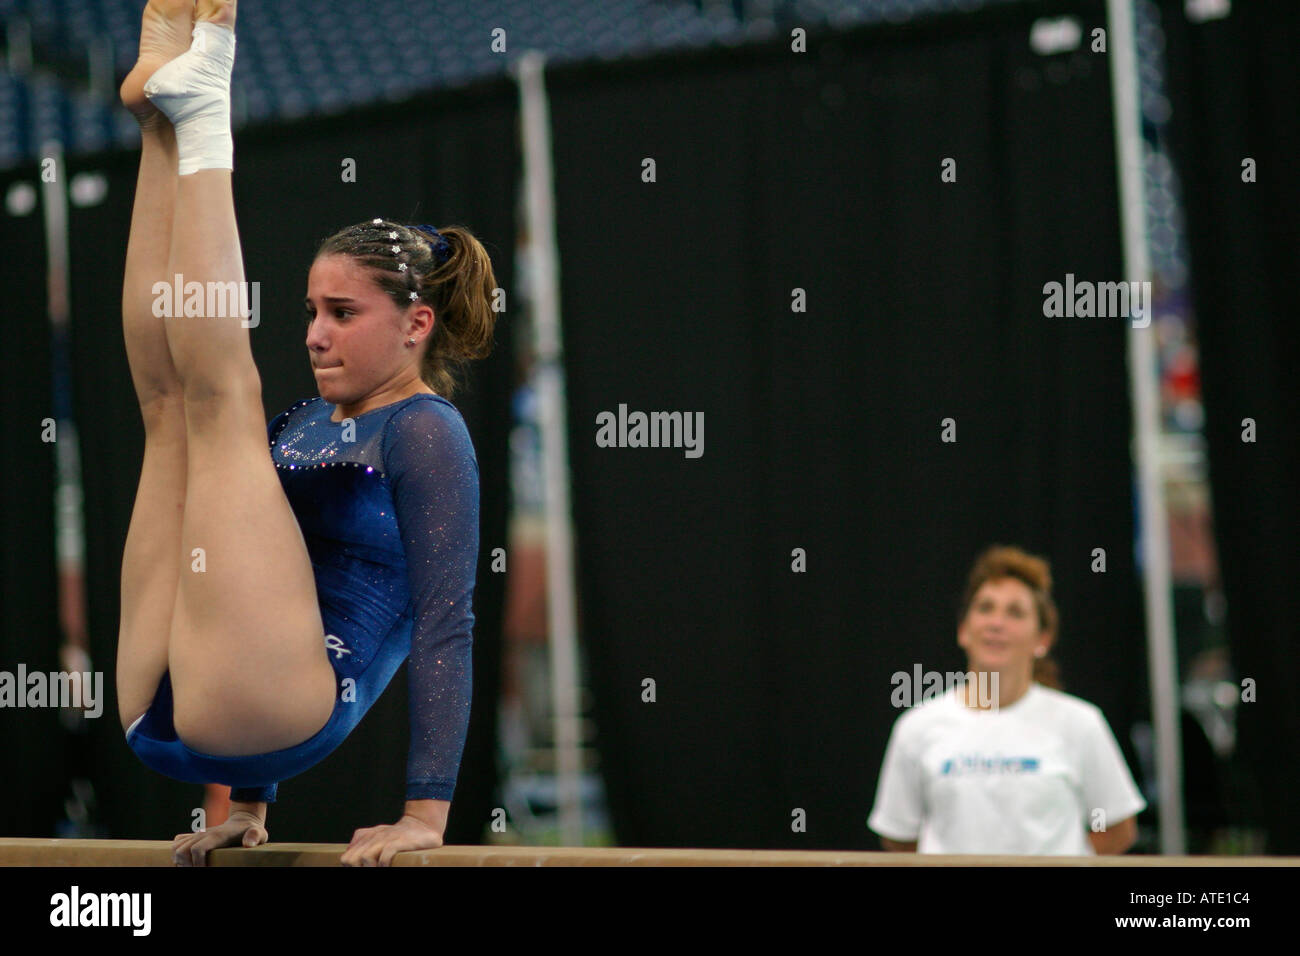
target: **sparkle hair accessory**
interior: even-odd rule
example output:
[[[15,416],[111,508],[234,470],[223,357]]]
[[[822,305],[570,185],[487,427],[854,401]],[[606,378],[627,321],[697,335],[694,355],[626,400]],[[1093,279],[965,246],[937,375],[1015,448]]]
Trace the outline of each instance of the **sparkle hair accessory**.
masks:
[[[416,273],[409,268],[409,263],[403,258],[397,263],[397,271],[406,278],[408,286],[418,281]],[[387,247],[394,256],[402,256],[401,244],[395,243]],[[408,293],[408,300],[415,303],[419,298],[419,292],[415,289],[410,289]],[[399,240],[399,232],[395,230],[389,230],[386,235],[388,240]],[[371,220],[371,224],[377,226],[383,226],[385,221],[381,218],[375,218]]]
[[[375,218],[370,221],[373,226],[385,227],[386,231],[382,233],[391,244],[387,247],[394,257],[398,257],[397,272],[404,277],[408,288],[408,301],[413,304],[421,298],[418,289],[423,277],[411,269],[400,243],[400,231],[387,227],[391,225],[381,218]],[[440,264],[446,263],[452,255],[452,249],[446,238],[432,225],[423,224],[415,226],[406,226],[412,231],[419,230],[430,246],[432,257]],[[406,345],[410,347],[416,344],[413,339],[408,339]]]
[[[447,240],[434,226],[427,224],[421,224],[409,228],[418,230],[430,237],[429,244],[434,258],[440,265],[448,261],[452,254],[451,246]],[[394,240],[399,239],[399,234],[395,229],[387,232],[387,239]],[[400,254],[401,250],[400,245],[393,245],[389,248],[394,255]],[[374,225],[383,225],[385,221],[381,218],[375,218],[370,222]],[[406,263],[399,263],[399,271],[405,273],[408,267]]]

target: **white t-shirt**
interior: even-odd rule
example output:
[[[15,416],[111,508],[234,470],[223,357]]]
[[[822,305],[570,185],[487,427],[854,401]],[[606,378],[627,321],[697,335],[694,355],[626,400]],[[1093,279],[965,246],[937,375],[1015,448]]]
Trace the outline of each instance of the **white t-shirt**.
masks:
[[[919,853],[1045,855],[1091,855],[1095,853],[1087,837],[1096,809],[1104,812],[1103,825],[1112,826],[1146,808],[1103,714],[1094,704],[1033,682],[1027,692],[1011,706],[985,712],[965,706],[955,690],[917,705],[900,716],[890,735],[868,827],[880,835],[899,842],[917,841]]]

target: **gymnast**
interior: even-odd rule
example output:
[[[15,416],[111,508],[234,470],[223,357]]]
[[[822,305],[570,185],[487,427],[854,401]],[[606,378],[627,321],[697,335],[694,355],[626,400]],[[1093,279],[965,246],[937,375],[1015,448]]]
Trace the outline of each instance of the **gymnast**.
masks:
[[[231,812],[226,823],[174,837],[173,858],[178,865],[204,865],[212,848],[266,843],[266,811],[280,781],[319,763],[351,732],[409,654],[410,733],[404,813],[396,823],[355,830],[342,864],[387,866],[398,851],[441,847],[470,713],[472,604],[479,544],[478,465],[466,425],[451,401],[454,367],[490,352],[494,315],[488,303],[496,284],[487,252],[469,230],[369,220],[326,238],[309,269],[305,306],[306,344],[320,397],[299,402],[266,423],[245,315],[154,315],[152,286],[180,274],[186,284],[245,282],[231,187],[233,167],[229,87],[235,47],[235,0],[150,0],[144,10],[138,61],[121,86],[121,99],[142,127],[142,153],[126,259],[123,298],[124,343],[145,426],[145,456],[123,555],[117,682],[119,713],[128,744],[146,765],[177,780],[231,785]]]

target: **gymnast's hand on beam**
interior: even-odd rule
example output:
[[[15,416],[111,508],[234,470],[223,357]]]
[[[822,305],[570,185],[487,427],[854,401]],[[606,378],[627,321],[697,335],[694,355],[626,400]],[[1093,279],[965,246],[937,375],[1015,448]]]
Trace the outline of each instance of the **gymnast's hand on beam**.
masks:
[[[205,866],[207,851],[221,847],[234,846],[252,847],[268,842],[268,833],[264,826],[265,818],[247,810],[232,809],[226,822],[197,833],[183,833],[176,836],[173,843],[173,859],[177,866]]]
[[[358,829],[340,861],[343,866],[389,866],[396,853],[409,850],[437,849],[443,845],[443,830],[445,826],[445,812],[442,826],[435,820],[424,819],[428,814],[416,815],[408,811],[396,824]],[[419,801],[425,803],[445,803],[442,801]]]

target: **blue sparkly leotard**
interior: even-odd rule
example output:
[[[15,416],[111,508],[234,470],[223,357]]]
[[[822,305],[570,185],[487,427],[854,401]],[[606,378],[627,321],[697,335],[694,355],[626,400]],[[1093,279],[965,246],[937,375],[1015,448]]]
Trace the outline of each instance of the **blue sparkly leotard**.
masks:
[[[465,424],[456,408],[443,397],[422,393],[340,422],[330,420],[335,406],[319,398],[302,401],[276,416],[268,426],[272,459],[303,534],[311,558],[325,632],[324,643],[336,676],[336,704],[322,730],[297,746],[257,756],[215,756],[194,751],[179,740],[172,723],[172,693],[169,674],[165,671],[151,707],[127,732],[127,742],[146,765],[177,780],[230,784],[233,799],[275,801],[277,782],[308,769],[334,750],[357,724],[409,655],[410,731],[405,799],[452,799],[470,714],[472,605],[479,541],[479,486],[476,456]]]

